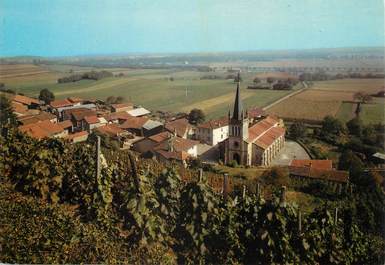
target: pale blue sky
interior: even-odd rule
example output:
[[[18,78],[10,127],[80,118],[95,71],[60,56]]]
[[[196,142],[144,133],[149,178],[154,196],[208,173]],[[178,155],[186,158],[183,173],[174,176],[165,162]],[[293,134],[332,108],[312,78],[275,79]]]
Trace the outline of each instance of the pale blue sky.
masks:
[[[29,55],[52,56],[125,53],[136,52],[177,52],[230,51],[318,48],[364,46],[384,46],[384,4],[382,0],[225,0],[66,0],[0,0],[0,56]]]

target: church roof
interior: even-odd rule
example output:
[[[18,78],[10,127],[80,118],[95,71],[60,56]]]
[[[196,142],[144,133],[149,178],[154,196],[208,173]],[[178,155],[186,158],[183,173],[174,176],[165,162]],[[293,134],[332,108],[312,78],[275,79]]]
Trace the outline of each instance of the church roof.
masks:
[[[264,149],[268,148],[274,141],[285,133],[285,129],[277,126],[279,121],[274,118],[270,116],[269,116],[255,124],[251,127],[249,129],[249,137],[246,142],[257,144],[256,145]]]

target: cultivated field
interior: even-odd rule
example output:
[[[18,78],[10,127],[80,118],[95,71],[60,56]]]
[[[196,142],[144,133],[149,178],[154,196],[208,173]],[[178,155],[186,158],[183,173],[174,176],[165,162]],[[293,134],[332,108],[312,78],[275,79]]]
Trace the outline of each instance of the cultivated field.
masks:
[[[274,114],[287,119],[297,119],[313,121],[321,121],[325,116],[330,115],[335,116],[344,121],[349,121],[353,116],[356,104],[352,103],[354,93],[359,91],[371,94],[378,92],[383,85],[384,80],[380,79],[344,79],[340,80],[334,80],[317,82],[309,89],[285,100],[278,104],[268,109],[268,113]],[[372,104],[365,104],[362,108],[361,118],[367,123],[373,123],[384,122],[384,100],[374,100]]]
[[[41,89],[48,88],[59,98],[74,96],[88,98],[105,99],[109,96],[122,96],[129,100],[152,110],[162,110],[175,112],[182,111],[187,112],[193,108],[201,108],[211,118],[226,115],[229,108],[233,103],[236,85],[232,80],[226,80],[227,72],[218,72],[212,73],[193,71],[184,71],[172,69],[142,69],[112,68],[104,69],[115,73],[124,73],[124,77],[116,77],[106,78],[98,81],[86,80],[76,82],[57,84],[57,78],[70,75],[70,72],[83,72],[93,70],[103,70],[88,67],[84,68],[76,66],[54,65],[39,67],[30,64],[30,68],[26,67],[24,69],[45,69],[45,73],[32,75],[27,77],[20,75],[9,78],[0,78],[0,82],[5,83],[7,87],[30,96],[37,96]],[[264,107],[287,94],[291,91],[248,90],[247,85],[251,84],[256,73],[243,73],[241,87],[245,107],[257,106]],[[221,79],[200,79],[207,75],[216,75]]]

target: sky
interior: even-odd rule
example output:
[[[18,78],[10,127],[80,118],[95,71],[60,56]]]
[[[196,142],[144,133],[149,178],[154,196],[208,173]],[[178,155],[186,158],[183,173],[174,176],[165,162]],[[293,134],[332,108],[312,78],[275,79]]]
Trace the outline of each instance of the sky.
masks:
[[[46,56],[63,56],[109,54],[144,53],[243,51],[352,47],[384,46],[384,0],[199,0],[0,0],[0,56],[19,56],[23,55]]]

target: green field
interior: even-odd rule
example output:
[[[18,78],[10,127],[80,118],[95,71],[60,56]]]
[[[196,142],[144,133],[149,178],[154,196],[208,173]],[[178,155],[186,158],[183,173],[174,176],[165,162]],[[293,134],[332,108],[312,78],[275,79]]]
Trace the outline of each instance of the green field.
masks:
[[[385,100],[380,98],[374,98],[372,103],[364,104],[361,105],[361,110],[360,117],[362,121],[366,124],[380,124],[378,123],[385,124]],[[354,117],[354,111],[357,104],[344,102],[341,106],[340,110],[337,114],[337,117],[343,121],[348,121]]]
[[[98,81],[84,80],[77,82],[61,84],[56,83],[57,77],[68,75],[71,69],[75,72],[84,70],[88,71],[92,68],[85,68],[65,66],[45,66],[44,68],[53,71],[45,76],[34,76],[1,80],[9,87],[18,92],[31,96],[37,96],[41,89],[48,88],[59,98],[64,98],[72,96],[87,98],[105,99],[109,96],[122,96],[136,104],[141,105],[152,110],[162,110],[175,112],[182,111],[186,112],[195,107],[202,108],[209,118],[226,115],[229,107],[233,103],[236,84],[231,80],[220,79],[206,80],[199,79],[205,75],[217,75],[223,77],[229,74],[224,72],[209,73],[194,71],[185,71],[165,69],[140,69],[136,70],[118,68],[108,69],[116,74],[122,72],[126,76],[106,78]],[[252,83],[254,73],[242,73],[243,81],[241,85],[245,107],[256,106],[262,107],[291,92],[289,91],[247,90],[246,86]]]

